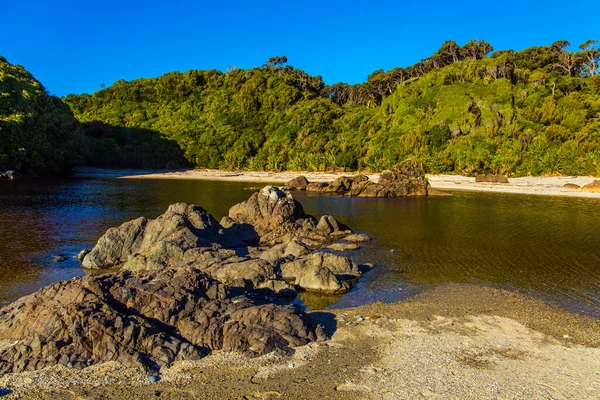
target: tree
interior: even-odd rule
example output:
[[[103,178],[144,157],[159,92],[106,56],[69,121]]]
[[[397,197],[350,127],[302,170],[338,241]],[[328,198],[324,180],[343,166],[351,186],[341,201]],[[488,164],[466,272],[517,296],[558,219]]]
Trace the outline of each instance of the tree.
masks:
[[[460,56],[461,48],[453,41],[446,41],[440,48],[436,53],[441,59],[444,65],[448,65],[452,63],[460,61]]]
[[[558,53],[557,61],[555,63],[555,68],[563,70],[567,75],[571,77],[575,75],[576,65],[576,59],[575,55],[566,49],[571,46],[571,42],[564,40],[560,40],[553,43],[552,46]]]
[[[269,68],[280,68],[285,64],[289,61],[288,60],[287,56],[283,55],[284,56],[277,56],[269,58],[267,61],[266,67]]]
[[[470,58],[474,60],[480,60],[486,57],[489,53],[493,51],[492,45],[482,40],[470,40],[461,50],[461,56],[465,58]]]
[[[584,59],[583,64],[585,69],[588,76],[595,76],[598,67],[600,56],[600,52],[595,49],[595,46],[598,40],[588,40],[579,46],[583,53]]]

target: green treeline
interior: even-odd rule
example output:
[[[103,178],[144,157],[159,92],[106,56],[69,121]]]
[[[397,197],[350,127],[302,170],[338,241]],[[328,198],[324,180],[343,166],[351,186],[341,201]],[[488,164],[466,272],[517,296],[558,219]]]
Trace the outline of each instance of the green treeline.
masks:
[[[462,47],[451,41],[446,41],[435,54],[410,67],[372,73],[364,83],[326,85],[320,76],[313,76],[287,65],[287,56],[272,57],[260,68],[178,72],[169,73],[157,78],[122,81],[90,95],[70,95],[62,99],[71,109],[85,135],[85,162],[89,165],[170,168],[190,164],[199,167],[260,170],[383,170],[409,157],[418,158],[430,173],[554,174],[600,175],[600,79],[598,75],[599,52],[594,41],[588,41],[572,53],[566,41],[519,51],[494,51],[489,43],[473,40]]]
[[[77,121],[68,106],[58,98],[47,93],[42,84],[21,66],[9,64],[5,58],[0,57],[0,171],[12,169],[19,171],[43,174],[54,174],[67,172],[70,166],[84,161],[80,150],[86,148],[86,141]]]
[[[158,78],[116,82],[113,86],[90,95],[68,96],[64,99],[79,120],[86,122],[99,121],[115,127],[138,128],[156,132],[178,144],[189,162],[199,167],[263,170],[302,170],[363,169],[380,171],[412,155],[421,160],[429,172],[486,173],[513,174],[600,174],[600,80],[597,75],[599,54],[592,41],[582,45],[580,51],[570,52],[566,41],[555,42],[552,46],[530,48],[522,51],[499,51],[488,57],[493,47],[484,41],[472,41],[461,47],[449,40],[433,55],[410,67],[374,72],[365,83],[356,85],[338,84],[328,87],[321,79],[286,65],[286,56],[273,57],[261,68],[245,70],[235,68],[223,73],[213,70],[166,74]]]

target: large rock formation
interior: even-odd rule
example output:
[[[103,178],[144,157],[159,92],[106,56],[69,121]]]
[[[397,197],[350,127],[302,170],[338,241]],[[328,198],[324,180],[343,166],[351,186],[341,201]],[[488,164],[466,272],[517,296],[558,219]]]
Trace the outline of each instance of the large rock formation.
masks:
[[[157,271],[123,272],[92,276],[55,283],[0,310],[0,341],[8,341],[9,345],[0,346],[0,374],[38,369],[58,364],[79,369],[99,362],[115,360],[132,365],[141,365],[152,370],[168,366],[174,361],[199,359],[213,350],[237,351],[254,355],[301,345],[325,336],[323,328],[309,326],[305,315],[294,307],[271,304],[258,304],[247,296],[234,297],[227,286],[211,278],[195,267],[165,268]]]
[[[585,185],[581,188],[586,191],[597,192],[599,192],[600,190],[600,180],[595,180],[590,183],[586,185]]]
[[[432,191],[428,182],[425,177],[424,168],[416,162],[407,162],[401,165],[397,165],[391,170],[383,171],[377,183],[371,182],[366,175],[358,175],[350,177],[343,176],[330,183],[316,182],[309,182],[303,177],[298,177],[288,182],[288,187],[298,190],[304,190],[325,193],[335,193],[348,196],[359,197],[394,197],[417,196],[425,196],[429,194],[439,194]],[[297,183],[302,181],[302,185]],[[305,180],[308,184],[304,185]]]
[[[331,216],[325,215],[318,221],[313,217],[305,214],[303,208],[286,189],[267,186],[242,203],[233,206],[226,217],[219,223],[201,207],[180,203],[171,205],[165,214],[153,220],[142,218],[127,222],[119,227],[109,229],[83,261],[83,267],[90,269],[102,269],[116,267],[131,270],[151,270],[192,266],[201,270],[231,287],[247,291],[260,291],[272,295],[290,295],[297,289],[328,293],[343,293],[348,291],[353,283],[363,272],[359,266],[347,257],[330,254],[320,256],[320,251],[314,248],[351,234],[351,230]],[[292,262],[304,267],[284,268],[286,264]]]

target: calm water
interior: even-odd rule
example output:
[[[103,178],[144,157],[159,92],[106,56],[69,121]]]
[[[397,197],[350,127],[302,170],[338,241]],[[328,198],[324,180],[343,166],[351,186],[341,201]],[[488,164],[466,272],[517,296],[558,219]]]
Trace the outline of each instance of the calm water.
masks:
[[[519,290],[566,308],[600,317],[600,200],[456,192],[452,198],[356,199],[313,195],[302,193],[295,194],[309,214],[332,214],[356,230],[368,233],[376,239],[354,254],[362,262],[373,262],[376,266],[351,293],[341,298],[334,296],[302,296],[303,301],[314,308],[326,306],[336,301],[335,306],[351,306],[377,300],[390,301],[402,299],[432,285],[448,282],[480,283]],[[200,204],[218,219],[227,213],[230,206],[247,198],[253,192],[245,189],[257,184],[242,183],[161,180],[67,179],[69,180],[0,182],[0,303],[6,303],[54,281],[84,274],[75,259],[55,264],[52,259],[59,253],[74,257],[82,248],[90,248],[108,228],[139,216],[154,217],[163,213],[169,204],[180,201]]]

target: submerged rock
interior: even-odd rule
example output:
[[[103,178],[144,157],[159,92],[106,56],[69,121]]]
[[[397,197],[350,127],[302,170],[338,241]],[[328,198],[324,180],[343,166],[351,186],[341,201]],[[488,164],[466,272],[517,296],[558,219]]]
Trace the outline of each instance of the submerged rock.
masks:
[[[11,345],[2,347],[0,354],[0,374],[38,369],[59,364],[78,369],[104,361],[119,361],[125,364],[141,365],[153,371],[171,365],[174,361],[199,359],[214,350],[238,351],[252,355],[261,355],[276,349],[284,349],[301,345],[325,336],[322,327],[310,327],[304,314],[294,307],[271,304],[259,304],[246,296],[234,297],[227,286],[193,267],[167,268],[156,271],[123,272],[92,276],[55,283],[33,294],[22,298],[0,310],[0,340],[10,341]]]

